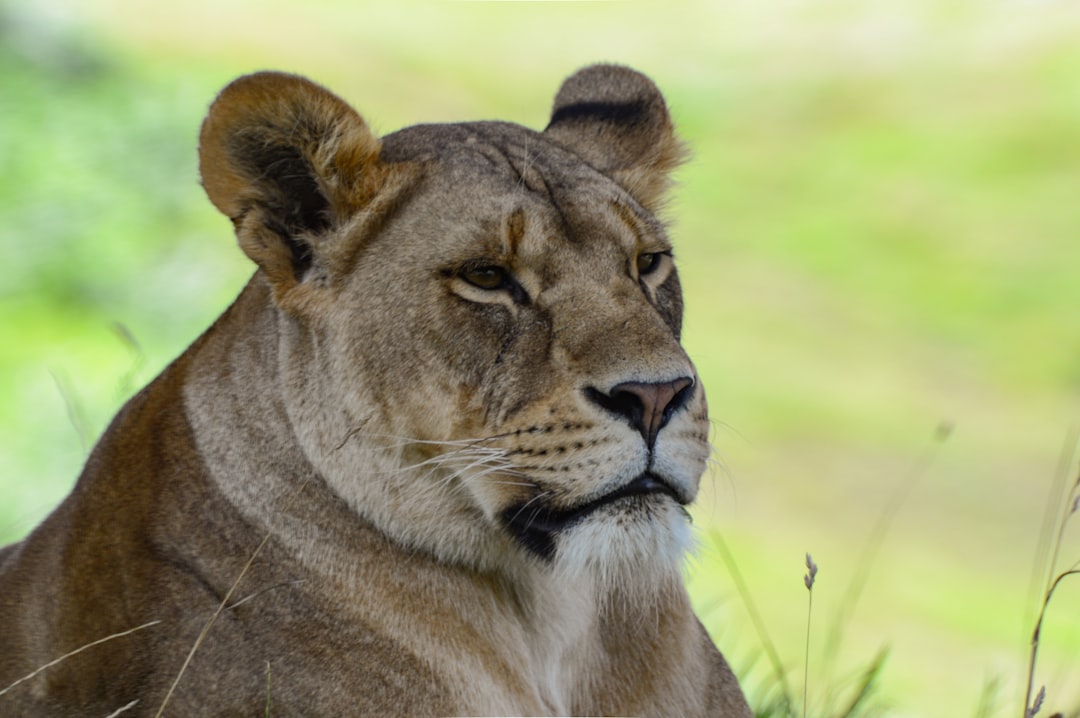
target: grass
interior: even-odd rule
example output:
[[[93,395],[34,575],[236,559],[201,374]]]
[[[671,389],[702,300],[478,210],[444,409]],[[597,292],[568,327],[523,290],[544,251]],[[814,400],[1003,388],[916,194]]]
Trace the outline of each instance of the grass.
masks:
[[[830,674],[838,643],[831,643],[820,666],[824,679],[815,684],[815,696],[822,707],[810,713],[811,667],[811,639],[813,624],[813,591],[819,568],[807,552],[804,582],[808,594],[802,674],[802,701],[797,702],[789,680],[789,673],[765,624],[756,607],[756,601],[738,567],[738,563],[718,533],[711,536],[712,544],[720,553],[744,604],[754,623],[755,634],[769,666],[765,676],[754,675],[754,665],[744,668],[740,673],[744,690],[748,692],[755,715],[759,718],[804,718],[808,715],[834,716],[838,718],[855,718],[879,714],[883,709],[874,702],[885,668],[888,650],[881,650],[854,679],[846,679],[834,684]],[[838,616],[832,628],[833,632],[845,629],[846,617]]]
[[[816,687],[824,696],[821,709],[810,714],[846,718],[891,713],[876,699],[883,681],[888,648],[883,648],[854,679],[843,680],[840,685],[833,684],[832,669],[845,631],[851,628],[851,616],[865,586],[870,569],[886,537],[888,527],[899,504],[894,500],[886,506],[863,552],[841,606],[829,629],[829,637],[818,667],[823,679]],[[736,559],[721,536],[713,533],[711,542],[724,564],[751,620],[758,642],[770,668],[768,675],[754,677],[754,664],[741,672],[744,690],[757,690],[752,700],[757,717],[797,718],[800,704],[802,718],[808,715],[811,680],[811,639],[813,623],[813,589],[816,583],[818,566],[807,552],[804,584],[808,592],[803,660],[802,701],[797,705],[788,678],[789,672],[769,632]],[[1043,528],[1047,538],[1036,564],[1044,565],[1045,581],[1031,637],[1022,707],[1023,718],[1033,718],[1039,714],[1047,700],[1047,685],[1037,683],[1037,662],[1043,636],[1043,628],[1052,599],[1063,582],[1080,574],[1080,559],[1064,570],[1058,567],[1069,521],[1080,510],[1080,469],[1073,483],[1067,485],[1064,479],[1078,444],[1074,435],[1066,444],[1052,494],[1058,500],[1050,502],[1047,513],[1053,517]],[[986,681],[975,712],[976,717],[997,715],[1001,678],[994,677]],[[1080,701],[1076,701],[1067,716],[1080,716]],[[1063,718],[1067,713],[1058,711],[1050,718]],[[947,435],[940,432],[937,438],[944,439]]]
[[[811,636],[813,587],[819,567],[813,561],[811,555],[807,552],[806,561],[807,573],[804,580],[808,593],[807,626],[806,633],[806,643],[804,655],[803,694],[803,718],[806,718],[808,700],[809,680],[810,642]]]
[[[273,66],[309,74],[338,90],[385,132],[410,122],[499,117],[542,127],[556,83],[581,64],[607,58],[640,67],[658,80],[697,159],[684,170],[672,214],[688,310],[684,338],[709,390],[718,451],[728,469],[708,479],[695,517],[704,532],[721,529],[783,657],[804,657],[805,625],[791,602],[792,579],[808,546],[829,573],[814,592],[815,616],[845,614],[847,630],[831,674],[856,686],[885,645],[890,657],[875,679],[881,701],[899,715],[967,715],[984,701],[1004,716],[1023,701],[1026,659],[1038,604],[1027,585],[1045,507],[1042,477],[1054,475],[1062,435],[1077,421],[1080,283],[1079,205],[1074,201],[1080,110],[1074,87],[1080,68],[1080,15],[1067,3],[801,0],[788,3],[634,3],[406,3],[357,8],[352,2],[194,3],[149,11],[133,0],[87,0],[62,19],[6,10],[0,45],[0,263],[9,268],[0,299],[0,542],[23,535],[68,491],[86,453],[68,411],[89,439],[97,435],[125,397],[186,346],[230,300],[251,270],[196,183],[194,146],[198,122],[215,91],[240,72]],[[1046,613],[1037,665],[1049,696],[1042,715],[1080,702],[1074,655],[1080,646],[1076,582],[1063,581]],[[745,662],[761,648],[720,557],[705,544],[691,580],[694,598],[726,653]],[[854,608],[845,609],[865,541],[891,498],[904,491]],[[956,428],[927,471],[904,490],[931,433],[944,419]],[[1061,536],[1064,562],[1077,554],[1075,527]],[[811,670],[830,641],[814,634]]]
[[[31,672],[8,685],[0,687],[0,696],[1,696],[28,680],[74,656],[98,645],[120,638],[161,623],[160,619],[139,625],[124,631],[108,635],[79,647],[40,666]]]
[[[1037,657],[1042,639],[1042,630],[1051,601],[1062,582],[1072,577],[1080,574],[1080,558],[1067,569],[1059,570],[1059,561],[1066,530],[1071,518],[1080,510],[1080,473],[1078,471],[1076,480],[1063,494],[1060,507],[1051,526],[1056,528],[1056,535],[1053,540],[1047,565],[1045,586],[1042,593],[1042,599],[1037,619],[1032,634],[1025,695],[1025,718],[1031,718],[1038,713],[1046,698],[1046,688],[1043,684],[1035,694]]]

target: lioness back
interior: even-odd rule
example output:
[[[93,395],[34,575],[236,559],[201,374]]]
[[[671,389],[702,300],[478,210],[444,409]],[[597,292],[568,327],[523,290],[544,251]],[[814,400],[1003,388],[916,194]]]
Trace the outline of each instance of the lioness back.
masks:
[[[688,514],[709,454],[706,400],[696,370],[679,343],[683,303],[668,233],[656,214],[683,153],[661,94],[647,77],[627,68],[600,64],[581,70],[563,83],[544,132],[498,121],[414,126],[377,139],[354,109],[321,87],[292,74],[260,73],[233,81],[214,101],[200,133],[200,171],[209,200],[232,221],[240,246],[258,268],[235,302],[191,347],[122,409],[95,447],[72,494],[24,541],[0,550],[0,715],[257,715],[269,709],[278,715],[561,715],[750,716],[736,680],[690,608],[680,569],[690,540]]]

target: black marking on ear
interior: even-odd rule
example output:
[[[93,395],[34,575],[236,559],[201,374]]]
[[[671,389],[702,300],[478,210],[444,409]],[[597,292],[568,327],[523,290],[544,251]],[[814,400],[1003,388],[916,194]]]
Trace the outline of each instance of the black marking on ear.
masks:
[[[295,277],[300,279],[312,263],[312,249],[299,235],[306,233],[319,234],[332,225],[329,201],[319,187],[313,168],[296,146],[265,142],[264,136],[254,133],[244,133],[235,137],[231,150],[233,155],[252,177],[261,194],[257,201],[264,207],[269,218],[268,227],[281,238],[292,254]]]
[[[580,102],[558,108],[553,114],[549,123],[549,127],[565,121],[587,120],[607,122],[626,125],[644,124],[648,119],[648,106],[646,102],[638,100],[627,102]]]

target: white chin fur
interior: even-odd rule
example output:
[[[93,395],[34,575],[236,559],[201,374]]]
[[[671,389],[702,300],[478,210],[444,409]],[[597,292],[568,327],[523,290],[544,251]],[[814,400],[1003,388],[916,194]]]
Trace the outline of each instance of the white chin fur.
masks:
[[[635,505],[612,507],[568,528],[558,536],[553,566],[560,580],[592,583],[597,596],[634,603],[640,601],[646,602],[658,592],[669,588],[680,580],[683,561],[693,542],[688,515],[672,501],[652,499],[646,504],[635,498]]]

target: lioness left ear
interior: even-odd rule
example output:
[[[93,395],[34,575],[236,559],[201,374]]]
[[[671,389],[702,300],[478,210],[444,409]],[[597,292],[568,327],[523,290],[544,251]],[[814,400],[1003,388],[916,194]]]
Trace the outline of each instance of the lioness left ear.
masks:
[[[380,143],[357,112],[331,92],[303,78],[282,73],[264,72],[242,77],[225,87],[213,103],[201,128],[199,152],[202,183],[212,203],[234,222],[239,243],[246,254],[264,270],[279,299],[300,281],[320,253],[319,238],[357,212],[373,198],[385,178],[378,161]]]
[[[660,208],[671,182],[670,172],[685,160],[687,152],[676,136],[663,96],[651,80],[630,68],[614,65],[593,65],[580,70],[565,81],[556,96],[551,118],[544,134],[577,154],[595,168],[611,177],[625,189],[645,208],[654,212]]]

